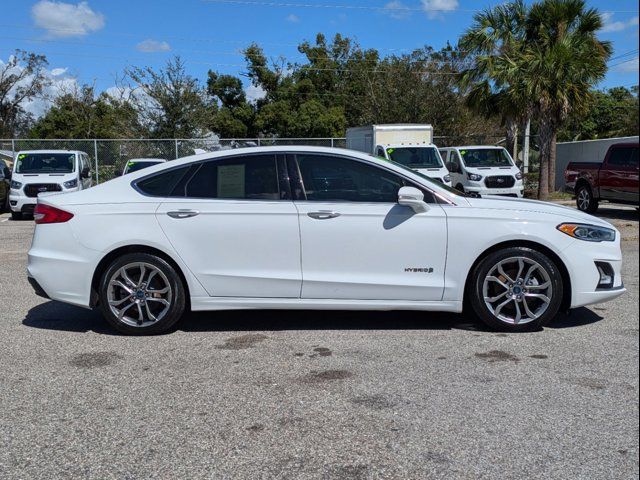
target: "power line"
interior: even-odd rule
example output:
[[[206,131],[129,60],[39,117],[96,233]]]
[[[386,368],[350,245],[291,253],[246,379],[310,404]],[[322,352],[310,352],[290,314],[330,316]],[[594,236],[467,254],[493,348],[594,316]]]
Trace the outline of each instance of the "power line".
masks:
[[[636,63],[639,59],[640,58],[636,56],[636,57],[620,62],[609,66],[609,68],[613,68],[613,67],[631,62],[636,61]]]
[[[410,7],[394,4],[383,6],[361,5],[339,4],[292,3],[288,2],[259,1],[249,0],[201,0],[206,3],[213,3],[265,7],[305,8],[328,9],[364,10],[377,11],[406,12],[420,12],[455,13],[459,12],[470,13],[475,13],[484,11],[484,9],[471,9],[429,8],[422,8]],[[628,13],[637,14],[638,10],[606,10],[601,13]]]

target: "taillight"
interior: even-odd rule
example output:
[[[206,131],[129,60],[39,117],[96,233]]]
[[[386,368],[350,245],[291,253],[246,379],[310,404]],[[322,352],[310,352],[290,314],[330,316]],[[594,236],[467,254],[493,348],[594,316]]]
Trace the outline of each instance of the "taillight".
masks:
[[[46,204],[37,204],[34,211],[35,224],[42,224],[63,223],[68,221],[74,216],[73,214]]]

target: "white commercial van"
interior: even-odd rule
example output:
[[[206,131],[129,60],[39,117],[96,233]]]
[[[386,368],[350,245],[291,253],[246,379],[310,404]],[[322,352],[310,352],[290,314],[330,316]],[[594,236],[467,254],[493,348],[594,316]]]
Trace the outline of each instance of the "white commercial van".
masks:
[[[18,152],[15,158],[11,180],[9,202],[13,219],[20,219],[25,215],[32,215],[37,201],[38,194],[46,192],[72,192],[92,187],[92,175],[90,162],[87,154],[80,151],[56,150],[33,150]]]
[[[433,138],[433,129],[432,125],[412,124],[389,124],[385,125],[372,125],[347,129],[346,136],[346,144],[347,148],[371,154],[406,166],[420,173],[443,183],[447,186],[451,186],[449,173],[444,164],[437,148],[432,142]]]
[[[522,198],[524,193],[523,175],[505,148],[497,146],[458,146],[454,147],[441,148],[440,152],[451,175],[452,185],[459,190],[478,196],[489,195],[496,195]]]

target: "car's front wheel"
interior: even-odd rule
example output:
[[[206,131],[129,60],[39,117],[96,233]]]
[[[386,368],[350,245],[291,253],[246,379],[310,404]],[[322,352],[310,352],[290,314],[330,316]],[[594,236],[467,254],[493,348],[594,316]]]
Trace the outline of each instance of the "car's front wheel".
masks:
[[[513,247],[491,253],[477,265],[472,275],[472,284],[469,292],[471,305],[474,311],[484,323],[493,328],[508,331],[521,331],[538,329],[544,326],[557,315],[562,301],[563,291],[563,283],[562,276],[556,264],[546,255],[538,251],[524,247]]]
[[[169,331],[178,321],[185,311],[185,289],[180,276],[173,266],[160,257],[145,253],[130,253],[122,256],[112,262],[102,275],[99,289],[100,307],[105,318],[114,328],[123,333],[136,335],[157,334]]]

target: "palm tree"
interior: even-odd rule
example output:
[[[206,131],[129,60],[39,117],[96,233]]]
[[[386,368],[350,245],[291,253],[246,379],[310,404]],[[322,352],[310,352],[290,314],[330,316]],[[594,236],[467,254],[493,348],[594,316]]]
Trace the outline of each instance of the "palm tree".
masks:
[[[514,150],[519,126],[527,115],[528,99],[521,95],[522,89],[518,85],[522,82],[518,60],[525,46],[524,41],[526,33],[525,27],[528,11],[526,6],[522,0],[516,0],[476,14],[472,25],[460,39],[459,46],[467,59],[471,59],[472,65],[461,72],[460,83],[465,92],[467,105],[479,113],[487,117],[499,115],[506,130],[507,149],[515,154]]]
[[[555,190],[555,152],[557,132],[572,111],[578,114],[588,108],[592,87],[603,78],[607,69],[606,64],[611,54],[611,43],[598,40],[597,33],[603,26],[602,17],[595,8],[587,9],[583,0],[544,0],[531,6],[526,23],[525,47],[520,59],[526,96],[532,100],[533,111],[537,114],[540,152],[540,176],[538,198],[547,199],[550,190]]]

